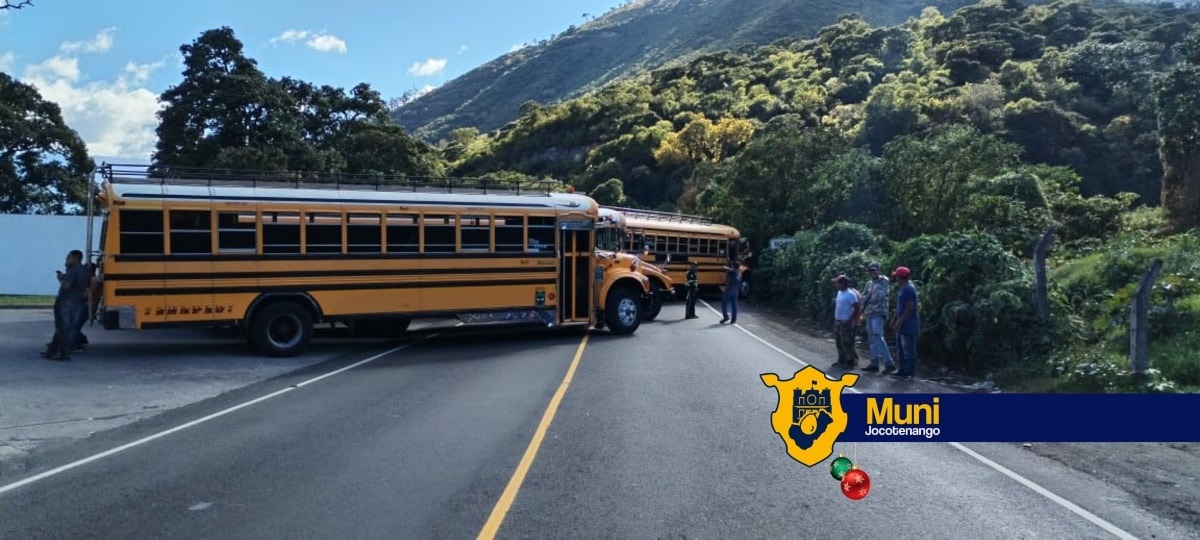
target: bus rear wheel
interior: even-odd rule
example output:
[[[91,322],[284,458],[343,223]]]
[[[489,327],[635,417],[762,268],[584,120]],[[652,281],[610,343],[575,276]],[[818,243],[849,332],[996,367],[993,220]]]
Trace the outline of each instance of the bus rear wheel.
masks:
[[[312,315],[302,306],[293,302],[278,302],[266,306],[255,314],[250,330],[251,342],[260,353],[275,357],[289,357],[296,356],[305,349],[311,340],[313,333],[313,324]]]
[[[642,317],[642,303],[639,295],[630,287],[619,287],[611,290],[606,301],[605,321],[610,330],[616,334],[631,334],[639,327]]]

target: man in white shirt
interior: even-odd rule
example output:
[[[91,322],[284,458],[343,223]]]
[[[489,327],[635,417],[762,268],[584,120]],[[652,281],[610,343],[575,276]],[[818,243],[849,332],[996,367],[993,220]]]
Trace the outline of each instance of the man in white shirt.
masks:
[[[855,347],[855,328],[858,323],[862,308],[859,296],[849,288],[849,278],[844,275],[839,275],[832,280],[838,292],[835,298],[835,332],[838,354],[838,361],[831,368],[854,369],[857,365],[858,359]]]

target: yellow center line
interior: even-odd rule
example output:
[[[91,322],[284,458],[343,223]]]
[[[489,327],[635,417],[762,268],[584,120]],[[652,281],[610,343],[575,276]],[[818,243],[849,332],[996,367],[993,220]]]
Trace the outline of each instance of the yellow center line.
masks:
[[[572,380],[577,367],[581,359],[589,336],[585,334],[567,371],[555,394],[550,401],[536,430],[527,448],[514,473],[492,511],[478,537],[481,540],[491,540],[496,536],[521,487],[560,404]]]

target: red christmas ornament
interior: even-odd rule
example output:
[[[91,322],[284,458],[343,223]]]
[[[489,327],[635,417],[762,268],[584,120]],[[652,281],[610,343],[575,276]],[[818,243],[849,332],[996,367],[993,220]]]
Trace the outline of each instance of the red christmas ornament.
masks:
[[[842,493],[848,498],[854,500],[862,500],[867,496],[870,490],[870,479],[866,472],[856,467],[855,467],[846,473],[841,480],[841,485]]]

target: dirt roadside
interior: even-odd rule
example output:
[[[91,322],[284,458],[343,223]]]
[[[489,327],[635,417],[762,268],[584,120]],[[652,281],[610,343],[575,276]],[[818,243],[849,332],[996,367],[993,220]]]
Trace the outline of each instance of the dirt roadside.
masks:
[[[1038,443],[1026,446],[1026,450],[1108,483],[1128,493],[1142,506],[1161,516],[1188,526],[1200,533],[1200,443]],[[795,339],[815,350],[828,350],[830,364],[836,359],[832,333],[811,322],[777,310],[770,310],[745,303],[759,317],[767,318],[774,326],[790,330]],[[1001,392],[986,381],[975,380],[942,370],[919,369],[918,378],[925,382],[940,385],[953,392]],[[860,358],[869,358],[865,344],[861,344]],[[1190,411],[1176,411],[1187,416]]]

